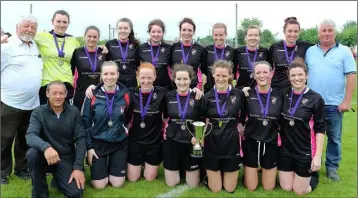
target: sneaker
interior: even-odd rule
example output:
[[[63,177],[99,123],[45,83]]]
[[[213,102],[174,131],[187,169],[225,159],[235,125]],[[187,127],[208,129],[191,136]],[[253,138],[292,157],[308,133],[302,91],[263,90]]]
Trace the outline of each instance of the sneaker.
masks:
[[[339,181],[340,179],[340,178],[336,170],[331,170],[327,171],[327,177],[333,181]]]
[[[1,177],[1,185],[5,185],[9,184],[8,179],[8,177]]]
[[[313,192],[316,188],[319,182],[319,172],[312,172],[310,183],[310,185]]]
[[[22,170],[24,171],[19,171],[14,173],[16,176],[24,180],[26,180],[31,179],[31,175],[29,171],[27,170]]]

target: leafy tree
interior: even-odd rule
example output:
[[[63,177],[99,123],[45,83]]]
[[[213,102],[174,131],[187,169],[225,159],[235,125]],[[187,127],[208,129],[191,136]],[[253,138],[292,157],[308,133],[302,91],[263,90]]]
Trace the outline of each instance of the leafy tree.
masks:
[[[357,27],[351,26],[343,30],[341,34],[340,43],[344,44],[342,45],[351,46],[349,47],[357,45]]]
[[[245,43],[245,34],[247,30],[250,25],[258,25],[261,29],[263,24],[262,21],[257,18],[245,18],[241,23],[241,27],[237,30],[238,40],[238,44],[240,45],[244,45]]]
[[[260,45],[267,48],[268,47],[272,44],[276,42],[275,39],[275,38],[271,31],[267,29],[266,29],[262,31],[260,42]]]
[[[318,37],[318,32],[317,28],[310,28],[306,29],[301,29],[300,36],[299,35],[299,40],[306,41],[312,43],[317,43],[319,42]]]

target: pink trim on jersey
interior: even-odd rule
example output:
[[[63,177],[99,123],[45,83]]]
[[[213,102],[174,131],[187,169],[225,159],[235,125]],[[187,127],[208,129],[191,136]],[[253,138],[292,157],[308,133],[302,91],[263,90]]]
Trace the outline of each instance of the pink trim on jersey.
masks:
[[[197,75],[198,77],[198,81],[197,88],[202,89],[202,81],[203,83],[202,77],[202,73],[199,67],[198,69]]]
[[[77,68],[75,68],[74,79],[74,84],[73,82],[74,88],[75,91],[76,89],[77,83],[76,82],[78,78],[78,73]],[[75,93],[74,92],[74,94],[75,94]]]
[[[237,80],[238,79],[240,75],[239,68],[239,64],[236,65],[237,70],[236,75],[237,78],[234,80]]]
[[[174,80],[172,78],[172,74],[170,66],[168,64],[167,68],[168,74],[171,80]]]
[[[133,125],[134,117],[134,113],[132,113],[132,116],[130,121],[128,125],[128,132],[130,128],[131,129]],[[127,135],[128,135],[128,134],[127,133]]]
[[[168,126],[168,122],[170,118],[169,116],[168,118],[162,121],[162,125],[163,139],[166,140],[166,134],[167,130],[166,130]]]
[[[280,147],[282,143],[281,140],[280,134],[278,133],[277,145]]]
[[[312,117],[309,123],[310,127],[311,146],[311,153],[312,159],[314,158],[316,150],[316,140],[314,128],[314,121]]]

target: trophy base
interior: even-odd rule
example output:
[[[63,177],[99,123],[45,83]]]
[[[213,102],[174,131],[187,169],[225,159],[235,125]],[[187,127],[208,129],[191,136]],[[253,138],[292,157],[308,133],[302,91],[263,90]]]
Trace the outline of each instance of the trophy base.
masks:
[[[202,158],[203,157],[202,152],[202,150],[193,150],[192,155],[191,153],[191,157],[196,158]]]

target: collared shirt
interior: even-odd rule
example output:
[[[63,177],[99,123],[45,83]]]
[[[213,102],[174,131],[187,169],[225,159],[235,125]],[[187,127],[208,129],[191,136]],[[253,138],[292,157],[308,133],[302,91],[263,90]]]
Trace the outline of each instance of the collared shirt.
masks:
[[[32,41],[29,45],[21,41],[17,35],[16,35],[9,38],[9,42],[1,45],[1,101],[11,107],[23,110],[32,110],[40,105],[39,100],[39,90],[41,86],[43,63],[36,43]]]
[[[322,50],[319,44],[313,46],[308,49],[306,53],[306,59],[305,59],[308,69],[308,86],[313,90],[319,93],[323,98],[325,102],[325,105],[334,105],[338,106],[342,103],[345,95],[346,81],[346,74],[356,74],[356,64],[349,48],[338,43],[326,52]]]

